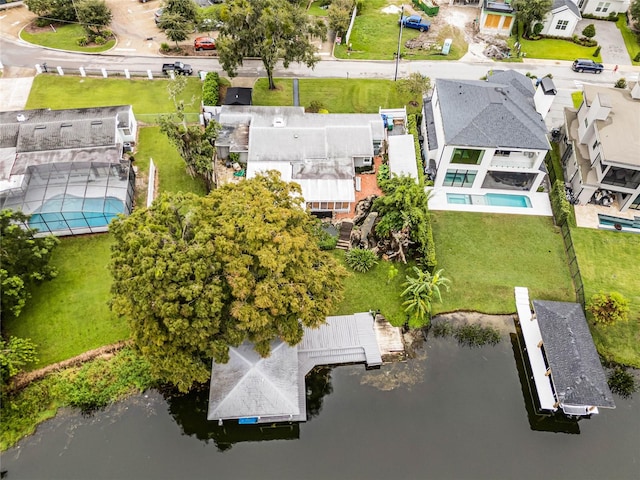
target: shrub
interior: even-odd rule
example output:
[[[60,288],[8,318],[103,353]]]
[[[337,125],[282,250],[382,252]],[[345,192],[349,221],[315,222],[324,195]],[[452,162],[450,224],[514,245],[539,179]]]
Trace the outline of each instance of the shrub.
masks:
[[[615,22],[618,20],[618,13],[614,11],[610,12],[607,18],[607,20]]]
[[[571,215],[571,205],[566,197],[564,182],[558,179],[553,184],[550,197],[553,212],[557,225],[562,225],[567,222]]]
[[[328,232],[324,230],[322,222],[318,220],[315,224],[313,232],[317,240],[318,245],[321,250],[332,250],[336,247],[338,239],[337,237],[332,235]]]
[[[627,87],[627,83],[625,78],[623,77],[619,79],[618,79],[615,84],[614,86],[615,88],[624,89]]]
[[[309,107],[305,107],[305,111],[309,113],[319,113],[321,109],[322,110],[325,109],[325,105],[320,101],[316,100],[312,100],[314,101],[311,101]]]
[[[386,164],[381,164],[378,170],[377,177],[377,182],[379,186],[380,186],[390,179],[390,170],[388,165]]]
[[[417,116],[414,114],[408,115],[407,127],[408,133],[413,135],[414,141],[414,146],[416,158],[418,175],[418,180],[420,184],[424,184],[424,169],[422,159],[422,155],[419,140],[418,130],[417,126],[418,122]]]
[[[616,366],[613,371],[611,371],[608,377],[608,384],[612,392],[619,395],[624,398],[630,398],[638,389],[638,385],[636,384],[634,376],[622,367]]]
[[[629,307],[629,301],[624,296],[617,292],[611,292],[608,294],[601,292],[592,296],[587,305],[587,309],[594,317],[595,322],[604,326],[611,325],[619,321],[625,321],[628,319]]]
[[[598,57],[598,54],[599,56],[601,50],[601,46],[598,46],[594,52],[593,55],[593,57]]]
[[[457,328],[454,333],[454,337],[460,345],[472,347],[479,347],[487,344],[494,345],[498,344],[500,341],[500,333],[494,327],[485,327],[473,324],[469,324]]]
[[[378,257],[372,250],[356,248],[348,251],[345,256],[346,263],[349,267],[358,272],[364,273],[370,270],[374,265],[378,263]]]
[[[83,47],[89,44],[89,39],[86,37],[81,37],[76,40],[77,45]]]
[[[595,24],[588,24],[582,31],[582,35],[587,38],[589,39],[593,38],[596,34]]]
[[[164,53],[165,53],[170,51],[170,47],[168,43],[164,42],[162,42],[160,48],[160,50]]]
[[[637,53],[633,60],[634,61],[636,62],[640,62],[640,52],[638,53]]]
[[[454,334],[454,328],[450,322],[442,321],[443,322],[432,323],[431,331],[435,337],[446,337],[450,336]]]
[[[218,72],[208,72],[203,83],[202,101],[204,105],[209,106],[214,106],[218,104],[219,98],[219,88],[220,80]]]
[[[535,24],[533,28],[533,32],[534,36],[539,36],[543,29],[544,29],[544,25],[543,24],[538,22],[538,23]]]
[[[105,44],[107,40],[102,36],[96,36],[94,39],[94,43],[96,43],[98,45],[103,45]]]

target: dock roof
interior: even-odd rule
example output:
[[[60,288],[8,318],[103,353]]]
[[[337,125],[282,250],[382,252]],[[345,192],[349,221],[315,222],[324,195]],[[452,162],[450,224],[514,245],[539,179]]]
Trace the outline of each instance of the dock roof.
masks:
[[[561,403],[571,405],[590,405],[607,408],[616,408],[601,364],[592,339],[582,307],[576,303],[536,300],[532,300],[533,306],[541,332],[546,357],[550,367],[552,378],[558,399]]]

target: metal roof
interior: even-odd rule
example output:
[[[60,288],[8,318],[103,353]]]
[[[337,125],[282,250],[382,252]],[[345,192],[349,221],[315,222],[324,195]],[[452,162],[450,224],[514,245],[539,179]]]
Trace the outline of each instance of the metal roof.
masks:
[[[327,317],[326,323],[315,329],[304,328],[303,340],[299,345],[291,347],[279,340],[272,342],[271,356],[262,359],[247,341],[236,348],[230,347],[230,360],[226,365],[213,362],[209,397],[208,420],[254,418],[260,423],[280,421],[306,421],[306,399],[305,377],[315,366],[337,364],[366,362],[368,366],[379,366],[382,362],[374,327],[374,319],[370,313],[359,313],[352,315]]]
[[[530,80],[516,72],[493,74],[487,81],[436,79],[436,88],[440,106],[446,144],[473,147],[491,147],[524,148],[548,150],[547,128],[542,117],[535,109],[533,98],[533,86],[530,91],[523,82]],[[515,80],[519,76],[525,80]]]
[[[414,139],[413,135],[402,135],[390,136],[388,139],[388,160],[390,173],[399,175],[407,175],[417,179],[418,175],[416,153]]]
[[[551,370],[552,379],[558,399],[562,404],[577,405],[589,405],[608,408],[615,408],[611,392],[592,339],[582,307],[576,303],[534,300],[532,301],[542,337],[546,357]]]

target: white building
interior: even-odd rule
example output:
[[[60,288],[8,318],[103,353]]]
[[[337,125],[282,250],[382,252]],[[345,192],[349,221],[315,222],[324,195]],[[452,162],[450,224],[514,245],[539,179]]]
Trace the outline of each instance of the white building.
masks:
[[[576,3],[572,0],[554,0],[551,10],[545,18],[544,27],[540,33],[544,35],[565,37],[569,38],[573,36],[577,24],[582,18],[580,11]]]

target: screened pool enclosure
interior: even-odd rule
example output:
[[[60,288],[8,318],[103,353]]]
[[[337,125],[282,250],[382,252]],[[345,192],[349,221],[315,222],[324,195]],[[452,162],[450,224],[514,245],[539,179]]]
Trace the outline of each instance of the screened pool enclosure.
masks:
[[[107,231],[111,220],[119,214],[130,215],[133,205],[135,175],[133,169],[128,162],[115,163],[95,161],[69,162],[28,166],[22,186],[1,200],[1,209],[19,210],[31,216],[28,227],[39,229],[40,233],[50,233],[60,236],[103,232]]]

